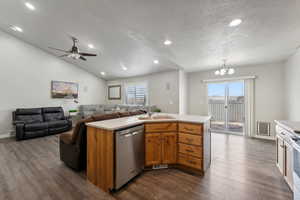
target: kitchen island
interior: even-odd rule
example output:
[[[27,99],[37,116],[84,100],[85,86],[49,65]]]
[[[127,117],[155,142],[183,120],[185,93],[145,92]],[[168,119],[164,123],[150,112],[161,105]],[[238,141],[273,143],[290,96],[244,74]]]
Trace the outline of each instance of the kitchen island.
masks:
[[[146,115],[141,115],[87,123],[87,179],[98,187],[108,192],[117,188],[116,183],[118,179],[117,169],[125,170],[129,163],[125,163],[122,169],[122,163],[117,163],[118,153],[118,146],[120,142],[117,142],[117,135],[130,129],[135,129],[142,126],[143,138],[138,140],[139,144],[140,151],[132,150],[133,142],[126,143],[127,147],[125,147],[124,152],[132,152],[132,154],[142,154],[140,155],[133,155],[134,158],[143,156],[143,168],[148,169],[153,169],[169,167],[175,167],[196,174],[204,174],[210,165],[211,159],[211,145],[210,124],[210,116],[163,114],[157,114],[150,117]],[[131,134],[127,134],[131,136],[139,132],[136,131]],[[133,159],[127,155],[129,162]],[[137,146],[136,139],[134,146]]]

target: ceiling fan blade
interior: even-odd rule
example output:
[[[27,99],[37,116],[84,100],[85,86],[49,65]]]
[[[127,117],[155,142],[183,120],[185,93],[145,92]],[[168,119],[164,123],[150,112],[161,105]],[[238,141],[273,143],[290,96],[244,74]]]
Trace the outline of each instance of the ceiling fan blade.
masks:
[[[97,56],[97,54],[85,53],[79,53],[80,55],[85,56]]]
[[[58,57],[66,57],[70,54],[65,54],[60,56]]]
[[[47,47],[54,50],[61,51],[67,53],[69,53],[69,51],[64,50],[51,47]]]
[[[78,57],[82,60],[86,61],[87,59],[82,56]]]

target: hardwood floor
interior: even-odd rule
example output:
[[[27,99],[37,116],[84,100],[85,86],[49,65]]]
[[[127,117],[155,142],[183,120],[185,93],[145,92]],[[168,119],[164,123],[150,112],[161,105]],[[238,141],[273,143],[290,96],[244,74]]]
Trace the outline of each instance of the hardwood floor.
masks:
[[[247,139],[240,136],[217,134],[213,134],[212,139],[212,148],[213,152],[211,168],[207,172],[204,177],[194,176],[175,169],[148,171],[139,176],[121,190],[111,196],[103,192],[85,180],[85,176],[74,172],[68,168],[59,160],[58,137],[53,136],[18,142],[11,140],[4,140],[0,141],[0,199],[6,200],[17,199],[27,200],[44,199],[62,200],[75,199],[118,199],[122,200],[149,199],[178,199],[233,200],[292,200],[292,194],[287,185],[281,177],[275,165],[275,143],[271,141],[266,141],[251,139]]]

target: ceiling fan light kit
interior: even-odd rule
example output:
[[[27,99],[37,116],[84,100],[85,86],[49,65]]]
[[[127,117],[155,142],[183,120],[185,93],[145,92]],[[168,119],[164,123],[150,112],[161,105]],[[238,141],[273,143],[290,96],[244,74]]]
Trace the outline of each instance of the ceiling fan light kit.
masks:
[[[227,67],[226,64],[226,60],[223,60],[223,62],[224,62],[222,67],[220,67],[222,68],[215,71],[215,75],[220,76],[218,75],[222,76],[227,75],[231,75],[235,73],[235,69],[230,67]]]
[[[72,41],[73,41],[73,45],[70,50],[64,50],[56,48],[50,47],[49,48],[54,50],[64,52],[65,54],[58,57],[66,57],[71,58],[76,60],[80,59],[84,61],[88,60],[84,57],[89,56],[97,56],[97,54],[88,53],[80,52],[78,47],[75,45],[80,41],[77,38],[73,37],[71,37]]]

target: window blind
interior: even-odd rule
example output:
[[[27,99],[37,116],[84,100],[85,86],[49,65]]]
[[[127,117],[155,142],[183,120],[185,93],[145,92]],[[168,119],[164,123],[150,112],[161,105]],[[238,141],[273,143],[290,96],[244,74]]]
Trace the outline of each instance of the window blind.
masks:
[[[136,84],[134,85],[128,85],[126,88],[126,104],[144,105],[146,105],[147,99],[147,88],[146,84]]]

